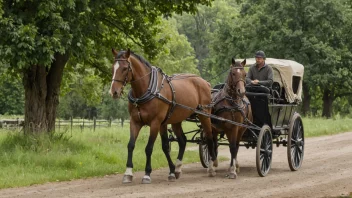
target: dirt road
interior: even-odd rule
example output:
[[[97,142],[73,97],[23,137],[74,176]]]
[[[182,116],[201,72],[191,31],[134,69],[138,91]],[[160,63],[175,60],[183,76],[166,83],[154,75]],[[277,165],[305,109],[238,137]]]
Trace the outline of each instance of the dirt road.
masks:
[[[133,183],[126,185],[121,184],[122,174],[108,176],[101,178],[96,178],[66,182],[50,183],[46,184],[20,188],[6,189],[0,191],[0,198],[11,197],[130,197],[336,197],[340,196],[347,197],[352,197],[352,132],[337,135],[306,139],[305,155],[302,168],[295,172],[291,172],[288,167],[286,151],[286,147],[274,147],[272,167],[268,175],[263,178],[258,176],[255,165],[255,150],[242,147],[239,152],[239,160],[241,167],[241,171],[236,180],[230,180],[225,177],[228,166],[228,161],[219,164],[216,177],[212,178],[206,176],[206,169],[202,168],[200,163],[190,164],[183,165],[183,173],[180,179],[175,182],[167,182],[168,169],[165,168],[153,171],[152,176],[152,184],[148,185],[139,184],[144,174],[143,172],[135,172]],[[229,152],[227,147],[223,146],[220,149],[220,155],[229,156]]]

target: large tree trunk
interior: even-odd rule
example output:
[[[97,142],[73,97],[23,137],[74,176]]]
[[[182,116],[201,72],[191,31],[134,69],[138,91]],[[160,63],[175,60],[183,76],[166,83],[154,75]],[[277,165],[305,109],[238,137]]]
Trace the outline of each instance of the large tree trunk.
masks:
[[[326,88],[325,89],[323,95],[323,111],[322,116],[327,118],[331,118],[332,116],[332,105],[335,98],[334,99],[334,95],[332,91]]]
[[[307,83],[303,83],[303,100],[302,109],[302,113],[305,117],[310,111],[310,107],[311,97]]]
[[[25,118],[24,129],[25,133],[35,133],[50,132],[55,130],[56,109],[59,103],[60,86],[62,79],[64,66],[65,66],[68,60],[68,55],[55,54],[54,58],[55,58],[54,62],[51,65],[49,70],[47,72],[47,67],[40,65],[32,65],[24,71],[23,83],[25,91]]]

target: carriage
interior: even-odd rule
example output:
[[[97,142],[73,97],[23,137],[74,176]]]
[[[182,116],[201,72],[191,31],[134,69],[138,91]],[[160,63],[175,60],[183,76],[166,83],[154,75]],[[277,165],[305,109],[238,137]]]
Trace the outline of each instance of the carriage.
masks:
[[[270,169],[272,159],[273,145],[279,146],[281,145],[287,147],[287,157],[290,170],[295,171],[299,169],[302,163],[304,154],[304,133],[302,120],[300,115],[297,111],[297,106],[301,101],[302,85],[304,66],[294,61],[270,58],[267,58],[265,62],[273,68],[273,83],[271,88],[267,88],[263,86],[246,86],[246,95],[250,102],[252,108],[253,122],[246,125],[241,123],[236,123],[230,120],[221,119],[221,121],[230,123],[236,125],[243,125],[247,128],[241,139],[240,146],[256,149],[256,167],[259,175],[263,177],[267,175]],[[197,123],[198,129],[187,132],[184,134],[191,134],[191,138],[186,141],[199,144],[199,150],[200,160],[203,167],[207,168],[209,164],[209,155],[207,146],[202,127],[195,113],[185,121]],[[218,145],[228,145],[224,134],[221,132],[217,138]],[[169,129],[169,139],[170,143],[177,140],[171,129]],[[226,84],[220,84],[213,87],[213,92],[223,89]],[[250,58],[245,60],[247,61],[247,65],[251,65],[255,63],[255,58]],[[216,116],[210,115],[213,120],[220,119]]]
[[[228,179],[235,179],[238,166],[237,155],[239,146],[244,146],[248,148],[256,148],[256,167],[260,176],[268,175],[271,165],[273,144],[286,146],[289,165],[291,170],[298,170],[302,163],[304,152],[304,133],[302,119],[296,111],[297,105],[301,100],[303,69],[302,65],[293,61],[266,58],[266,63],[272,66],[274,71],[274,84],[269,88],[259,86],[245,87],[244,79],[246,74],[244,67],[246,63],[253,64],[255,59],[246,59],[241,62],[232,58],[232,63],[225,84],[216,85],[212,91],[209,83],[199,76],[192,74],[177,74],[170,76],[166,75],[161,69],[151,65],[146,59],[129,50],[118,51],[111,49],[115,59],[112,69],[113,75],[110,91],[111,96],[116,99],[121,97],[125,85],[129,83],[131,88],[128,95],[129,102],[128,106],[130,117],[130,139],[127,146],[128,150],[126,169],[123,179],[123,183],[130,183],[133,179],[133,152],[138,135],[143,126],[150,126],[149,138],[145,149],[146,157],[145,175],[142,179],[142,183],[147,184],[151,183],[151,157],[155,140],[160,132],[162,149],[168,162],[170,171],[168,177],[168,181],[174,181],[180,177],[183,157],[186,146],[186,141],[199,144],[200,158],[203,166],[207,167],[207,174],[211,177],[216,176],[217,156],[217,149],[219,145],[224,144],[222,140],[227,139],[231,155]],[[172,141],[177,141],[179,145],[178,155],[175,165],[170,156],[170,145]],[[197,123],[198,129],[184,133],[181,125],[184,120]],[[187,140],[186,135],[191,133],[192,138]],[[172,125],[172,131],[167,129],[168,124]]]

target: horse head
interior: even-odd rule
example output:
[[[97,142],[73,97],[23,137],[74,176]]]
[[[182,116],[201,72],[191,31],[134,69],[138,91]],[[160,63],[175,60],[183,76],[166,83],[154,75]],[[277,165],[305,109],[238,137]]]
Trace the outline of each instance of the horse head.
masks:
[[[246,73],[244,69],[244,67],[246,64],[246,58],[245,60],[241,62],[239,61],[235,61],[234,57],[233,59],[232,57],[232,62],[230,72],[227,80],[227,84],[230,90],[228,90],[228,92],[230,95],[232,97],[237,98],[235,97],[240,97],[242,98],[245,94],[246,90],[245,89],[245,81]]]
[[[110,90],[110,94],[114,99],[118,98],[122,95],[124,86],[132,80],[132,68],[130,59],[130,55],[131,53],[129,48],[127,51],[124,51],[118,52],[114,49],[112,49],[112,52],[114,56],[114,62],[112,66],[112,76],[113,74],[112,81]]]

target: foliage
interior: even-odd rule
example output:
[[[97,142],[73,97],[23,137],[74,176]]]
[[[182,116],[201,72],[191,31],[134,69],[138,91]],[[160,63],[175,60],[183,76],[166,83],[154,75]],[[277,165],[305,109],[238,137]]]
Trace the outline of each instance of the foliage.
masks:
[[[83,68],[92,67],[96,68],[97,74],[106,81],[110,81],[109,74],[109,68],[106,63],[111,56],[110,51],[111,47],[126,48],[133,43],[139,46],[151,58],[156,56],[161,47],[165,44],[166,40],[157,40],[156,36],[161,30],[160,25],[163,16],[169,17],[174,13],[195,12],[197,4],[210,5],[211,0],[199,0],[167,1],[157,0],[145,1],[135,0],[127,1],[123,0],[97,1],[72,0],[58,1],[50,1],[2,0],[0,12],[0,62],[6,62],[11,66],[9,70],[23,74],[25,93],[25,131],[30,133],[54,130],[57,103],[64,67],[69,59],[69,70],[79,64],[83,65]]]
[[[100,117],[106,119],[120,119],[124,120],[129,118],[127,108],[127,99],[126,99],[114,101],[107,92],[110,87],[104,86],[105,82],[102,82],[92,70],[79,63],[74,66],[65,67],[65,72],[61,88],[61,102],[59,106],[59,116],[67,119],[71,117],[80,117],[91,118],[94,116]],[[153,62],[155,66],[162,68],[164,72],[168,74],[188,72],[189,73],[197,73],[196,66],[196,61],[192,49],[185,36],[179,34],[176,29],[176,21],[172,20],[171,21],[163,20],[161,24],[162,28],[162,32],[157,35],[158,38],[167,41],[158,55]],[[141,48],[137,46],[132,46],[138,54],[144,55]],[[107,61],[106,65],[110,64]]]
[[[98,106],[99,110],[99,117],[106,119],[118,119],[125,120],[129,118],[128,108],[128,103],[127,98],[121,98],[118,100],[114,100],[108,93],[104,93],[106,94],[103,94],[103,98],[102,103]]]
[[[219,73],[223,66],[227,65],[227,58],[235,55],[235,57],[253,57],[253,53],[258,50],[265,50],[267,57],[270,57],[294,60],[301,63],[305,66],[305,72],[304,81],[309,85],[312,95],[320,95],[324,102],[324,107],[333,105],[327,103],[323,94],[328,93],[331,100],[351,94],[350,89],[352,85],[352,81],[349,77],[352,71],[351,56],[351,36],[349,27],[352,20],[350,7],[344,5],[344,1],[327,0],[305,1],[295,0],[283,1],[277,0],[269,1],[247,0],[242,3],[241,14],[233,24],[223,20],[215,32],[213,42],[211,43],[208,68],[214,68],[213,65],[222,66],[214,73]]]
[[[61,102],[59,106],[59,117],[64,117],[62,118],[68,119],[71,117],[92,118],[97,116],[97,110],[96,106],[100,103],[101,99],[101,95],[103,88],[101,80],[98,76],[94,75],[94,72],[90,69],[80,69],[84,66],[77,64],[75,70],[72,72],[66,72],[63,79],[62,86],[63,90],[61,93]],[[71,68],[66,68],[67,71]]]
[[[0,57],[9,61],[11,65],[12,69],[21,69],[30,65],[41,65],[50,66],[54,60],[52,56],[56,53],[70,53],[72,63],[86,63],[98,67],[104,57],[110,57],[110,50],[112,46],[121,47],[129,46],[132,42],[138,44],[146,53],[152,57],[156,55],[158,51],[165,41],[155,39],[155,35],[160,31],[160,16],[171,16],[174,12],[178,13],[187,12],[195,12],[197,4],[202,4],[209,5],[212,0],[188,1],[172,1],[166,2],[158,0],[148,1],[141,1],[137,0],[129,1],[122,1],[122,0],[99,2],[94,1],[66,0],[65,2],[45,1],[15,1],[5,0],[2,4],[2,9],[0,21]]]
[[[24,94],[23,87],[20,85],[22,84],[20,80],[17,76],[11,76],[8,72],[6,68],[1,64],[0,65],[0,114],[14,115],[23,114],[24,100]]]
[[[163,20],[163,30],[161,34],[157,35],[157,38],[161,40],[169,40],[163,47],[164,50],[160,52],[158,56],[156,57],[154,62],[156,66],[162,68],[164,72],[170,75],[176,73],[193,73],[197,74],[199,73],[196,67],[197,60],[195,58],[194,51],[187,39],[184,35],[179,34],[176,27],[177,21],[173,19],[168,20]]]
[[[238,15],[238,4],[233,0],[218,0],[213,3],[212,7],[200,6],[199,5],[198,10],[195,15],[186,14],[181,16],[179,15],[175,17],[179,24],[178,28],[180,33],[185,34],[191,43],[196,53],[196,57],[199,61],[197,67],[202,77],[208,79],[212,78],[214,75],[213,68],[222,66],[215,64],[209,64],[208,62],[209,67],[207,68],[206,59],[211,59],[211,54],[209,52],[211,46],[212,40],[217,39],[213,32],[215,32],[222,28],[223,23],[234,23]],[[229,61],[224,65],[229,66],[231,57],[226,57]],[[216,52],[218,53],[222,53],[222,49]]]

